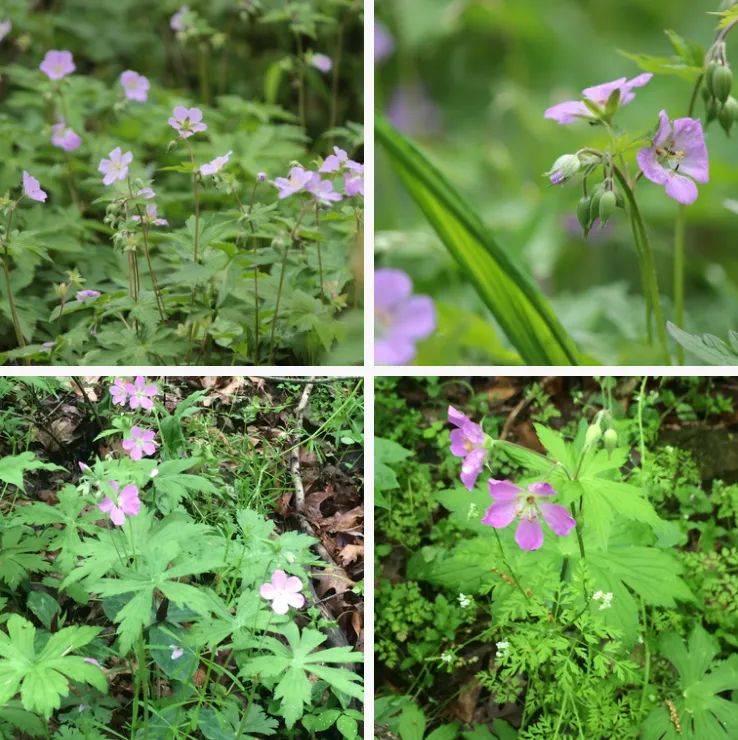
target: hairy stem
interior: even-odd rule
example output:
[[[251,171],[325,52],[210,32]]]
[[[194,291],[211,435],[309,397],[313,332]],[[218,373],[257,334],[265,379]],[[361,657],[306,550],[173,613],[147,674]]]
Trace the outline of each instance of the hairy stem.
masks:
[[[682,329],[684,328],[684,261],[686,214],[686,206],[679,204],[675,230],[674,253],[674,287],[675,321],[676,326]],[[684,365],[684,348],[677,342],[676,352],[677,364]]]

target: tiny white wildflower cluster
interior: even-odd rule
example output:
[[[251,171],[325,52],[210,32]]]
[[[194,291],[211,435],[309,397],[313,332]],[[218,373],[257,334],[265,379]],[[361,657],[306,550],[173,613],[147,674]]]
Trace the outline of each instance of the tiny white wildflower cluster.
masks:
[[[471,606],[473,602],[472,598],[462,593],[460,593],[458,598],[460,606],[465,609]]]
[[[614,595],[610,592],[606,593],[600,590],[595,593],[591,598],[595,601],[600,601],[602,602],[599,607],[600,610],[611,608],[611,603]]]
[[[503,658],[508,656],[510,652],[510,643],[507,641],[497,641],[496,644],[497,651],[496,653],[497,657]]]
[[[453,652],[447,651],[441,655],[441,660],[444,662],[449,663],[449,664],[453,662],[454,658]]]
[[[473,503],[471,503],[468,510],[467,519],[471,520],[479,517],[479,511],[477,505]]]

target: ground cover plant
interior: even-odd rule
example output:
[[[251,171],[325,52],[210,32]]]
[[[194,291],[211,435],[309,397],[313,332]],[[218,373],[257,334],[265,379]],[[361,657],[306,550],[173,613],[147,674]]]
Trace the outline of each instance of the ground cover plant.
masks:
[[[174,0],[152,4],[139,0],[36,2],[11,0],[0,9],[0,152],[4,164],[0,179],[0,362],[77,365],[270,364],[358,364],[362,362],[363,124],[363,6],[361,0],[194,0],[185,6]]]
[[[642,365],[691,363],[725,365],[738,363],[738,316],[734,299],[737,279],[731,248],[736,236],[736,153],[732,142],[738,110],[731,66],[738,7],[733,0],[700,5],[680,0],[656,7],[647,0],[626,0],[615,9],[602,3],[532,1],[522,10],[515,3],[436,2],[431,9],[421,0],[379,3],[375,37],[378,161],[376,214],[376,303],[379,307],[378,356],[384,364],[401,364],[408,355],[417,364]],[[434,302],[421,324],[409,322],[402,303],[415,294]],[[403,294],[392,301],[389,281],[406,280]]]
[[[727,740],[738,734],[738,538],[737,534],[738,470],[734,435],[738,389],[732,378],[383,378],[376,383],[376,596],[375,736],[410,740],[492,740],[578,738],[589,740]]]
[[[0,736],[4,740],[129,738],[133,740],[236,740],[242,738],[359,738],[362,732],[363,568],[363,392],[361,380],[208,377],[64,378],[0,378]]]

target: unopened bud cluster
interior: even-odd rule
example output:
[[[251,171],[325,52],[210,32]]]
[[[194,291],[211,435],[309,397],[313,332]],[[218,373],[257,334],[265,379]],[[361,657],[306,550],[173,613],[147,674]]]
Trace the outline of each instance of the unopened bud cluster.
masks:
[[[704,84],[701,90],[706,107],[706,120],[707,124],[717,119],[728,136],[733,125],[738,119],[738,100],[731,95],[734,80],[732,71],[727,61],[725,44],[724,40],[718,40],[707,55],[704,76]]]
[[[604,182],[595,187],[591,195],[584,195],[580,200],[577,206],[577,217],[586,237],[598,218],[600,221],[599,231],[607,224],[617,207],[623,207],[624,202],[622,196],[615,188],[612,179],[607,178]]]

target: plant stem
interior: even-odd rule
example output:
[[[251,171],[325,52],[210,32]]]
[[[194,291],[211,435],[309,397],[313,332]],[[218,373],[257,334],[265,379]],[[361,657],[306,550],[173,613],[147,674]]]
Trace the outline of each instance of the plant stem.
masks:
[[[655,318],[657,330],[665,364],[671,366],[671,361],[663,316],[660,304],[660,297],[655,266],[645,226],[632,190],[625,176],[618,167],[614,167],[614,172],[622,187],[629,203],[634,237],[640,244],[643,259],[642,268],[645,273],[645,280],[648,284],[651,296],[651,307]]]
[[[337,120],[338,95],[339,91],[339,75],[342,58],[344,32],[346,23],[348,16],[348,10],[343,15],[339,25],[336,46],[333,61],[332,94],[330,121],[330,129],[336,128]],[[331,144],[333,143],[333,139],[331,139]]]
[[[193,188],[195,207],[195,225],[194,248],[194,261],[196,265],[198,263],[199,229],[200,214],[199,209],[199,199],[197,181],[197,172],[195,166],[194,155],[188,140],[186,137],[182,137],[187,147],[190,156],[190,160],[193,168]],[[193,296],[194,294],[194,285],[193,287]]]
[[[26,347],[14,299],[10,278],[10,265],[9,245],[13,215],[15,210],[20,200],[11,207],[9,214],[5,237],[3,241],[4,258],[3,259],[3,268],[5,279],[9,305],[14,326],[16,337],[20,348]]]
[[[686,215],[686,207],[680,203],[678,208],[675,232],[674,253],[674,291],[675,313],[675,323],[677,327],[684,329],[684,258]],[[677,343],[676,356],[678,365],[684,365],[684,350],[681,344]]]
[[[529,603],[530,601],[530,597],[526,591],[522,587],[518,578],[512,568],[509,564],[506,557],[504,548],[499,536],[497,529],[493,527],[493,531],[497,540],[498,546],[500,549],[501,557],[504,564],[510,573],[517,587]]]
[[[298,99],[299,115],[301,128],[305,131],[306,127],[305,94],[304,84],[305,76],[305,59],[301,35],[298,31],[296,35],[298,50]]]
[[[644,631],[643,641],[645,652],[644,681],[641,700],[641,714],[643,714],[646,701],[650,675],[650,663],[651,655],[648,643],[647,624],[647,614],[645,605],[642,598],[640,600]]]
[[[323,274],[323,269],[321,247],[320,224],[320,219],[319,215],[320,209],[320,205],[317,197],[315,200],[315,216],[316,222],[317,242],[316,240],[319,269],[320,290],[321,296],[321,300],[325,303],[325,296]]]
[[[275,346],[276,327],[282,291],[290,245],[285,246],[285,253],[281,268],[280,278],[271,330],[269,364],[272,364],[274,356]],[[297,231],[305,215],[309,203],[304,203],[300,214],[290,236],[292,245],[297,240]]]

